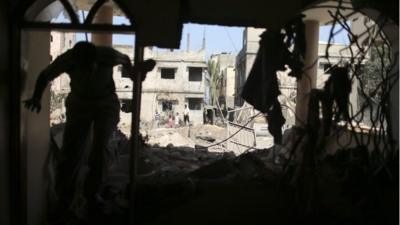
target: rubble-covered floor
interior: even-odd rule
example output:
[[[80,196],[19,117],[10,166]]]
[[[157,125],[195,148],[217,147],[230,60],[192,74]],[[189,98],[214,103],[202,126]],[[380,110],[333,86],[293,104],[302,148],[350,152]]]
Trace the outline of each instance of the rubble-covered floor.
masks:
[[[273,148],[254,151],[238,156],[230,152],[208,152],[203,148],[177,147],[170,144],[166,146],[144,144],[139,153],[139,172],[136,197],[136,216],[137,224],[171,225],[240,224],[329,224],[372,224],[398,224],[399,209],[398,202],[398,160],[389,163],[387,168],[371,172],[363,160],[357,158],[358,149],[339,151],[327,157],[313,169],[306,165],[301,173],[296,173],[297,164],[289,164],[287,172],[282,174],[282,169],[285,164],[285,156],[281,155],[279,163],[275,164]],[[75,219],[76,224],[128,224],[129,158],[130,143],[122,133],[118,133],[110,144],[118,150],[101,194],[102,201],[99,205],[99,213],[94,217]]]

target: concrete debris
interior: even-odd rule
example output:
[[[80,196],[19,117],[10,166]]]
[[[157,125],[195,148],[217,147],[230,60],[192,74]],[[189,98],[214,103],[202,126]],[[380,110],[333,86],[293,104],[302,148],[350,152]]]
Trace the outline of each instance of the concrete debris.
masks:
[[[274,173],[268,169],[265,163],[258,157],[252,153],[247,153],[236,157],[226,157],[198,169],[192,172],[189,176],[194,178],[203,179],[214,179],[225,178],[229,177],[233,179],[247,180],[260,178],[264,179],[271,178],[275,177]]]
[[[215,142],[216,139],[211,136],[212,135],[203,134],[201,135],[197,135],[196,138],[209,142]]]
[[[152,147],[151,148],[145,149],[141,152],[141,161],[151,165],[152,169],[156,173],[164,173],[183,174],[188,173],[199,168],[208,164],[224,156],[222,154],[216,153],[212,153],[197,151],[195,149],[182,147],[170,147],[165,149]]]
[[[207,142],[196,137],[211,135],[218,141],[218,137],[214,136],[212,129],[219,131],[220,127],[209,126],[207,130],[191,126],[191,138],[187,137],[189,133],[189,128],[151,130],[143,134],[142,147],[138,153],[137,199],[139,224],[171,224],[153,220],[176,210],[174,220],[191,212],[180,213],[182,209],[202,213],[205,208],[212,208],[207,216],[213,215],[219,209],[230,210],[236,212],[240,205],[247,205],[249,212],[260,209],[259,203],[268,204],[266,211],[275,210],[270,216],[283,212],[289,207],[295,211],[304,208],[308,198],[312,198],[299,190],[309,190],[304,184],[310,183],[310,176],[300,176],[294,187],[290,180],[296,173],[296,157],[288,165],[289,169],[284,174],[283,167],[289,159],[291,149],[295,146],[301,147],[303,142],[295,143],[302,134],[300,130],[288,129],[283,136],[283,144],[264,149],[258,149],[237,156],[232,152],[212,152],[198,144],[193,140]],[[394,193],[398,188],[398,155],[384,167],[374,167],[366,148],[354,148],[337,151],[321,161],[319,173],[314,178],[318,183],[314,193],[321,193],[317,196],[324,205],[313,202],[314,206],[321,210],[322,215],[333,214],[332,218],[339,218],[344,221],[354,218],[362,224],[359,215],[366,209],[371,214],[377,211],[384,216],[390,210],[388,218],[393,219],[390,215],[398,215],[398,202],[394,196],[386,194],[383,199],[376,189],[382,193]],[[110,143],[110,149],[114,149],[117,153],[109,168],[109,172],[98,195],[99,213],[110,218],[109,224],[126,224],[129,206],[129,181],[130,141],[122,131],[116,131]],[[170,137],[176,136],[188,143],[192,143],[194,147],[185,146],[178,147],[175,143],[161,143],[163,135]],[[62,125],[52,128],[52,141],[56,142],[62,131]],[[276,221],[287,217],[289,222],[280,224],[294,224],[290,216],[283,217],[277,216]],[[319,218],[310,215],[311,221],[322,221],[323,217]],[[150,145],[152,139],[159,139],[158,144]],[[76,209],[83,209],[82,205],[76,204]],[[195,221],[194,224],[209,224]],[[376,175],[371,177],[370,173],[375,171]],[[231,204],[239,200],[238,206]],[[54,148],[59,149],[58,144],[54,144]],[[198,206],[199,200],[205,204]],[[378,220],[370,224],[379,224]],[[224,137],[221,131],[220,138]],[[253,204],[258,200],[259,204]],[[144,140],[148,136],[148,141]]]
[[[177,128],[160,128],[143,131],[142,130],[142,134],[149,137],[147,144],[152,146],[165,147],[171,144],[176,147],[186,147],[195,148],[195,145],[203,146],[207,146],[213,143],[219,142],[227,137],[226,128],[207,124],[205,125],[188,126]],[[215,152],[223,152],[225,151],[219,150]]]
[[[191,133],[194,137],[201,136],[207,136],[215,138],[217,140],[221,140],[225,138],[226,138],[226,129],[227,128],[214,125],[206,124],[204,125],[199,125],[191,127],[190,126]]]
[[[172,145],[176,147],[187,147],[194,148],[195,144],[190,138],[186,137],[178,132],[176,129],[170,128],[159,128],[157,129],[151,130],[146,133],[149,139],[147,143],[147,144],[152,145],[156,145],[160,147],[167,147],[168,145]]]

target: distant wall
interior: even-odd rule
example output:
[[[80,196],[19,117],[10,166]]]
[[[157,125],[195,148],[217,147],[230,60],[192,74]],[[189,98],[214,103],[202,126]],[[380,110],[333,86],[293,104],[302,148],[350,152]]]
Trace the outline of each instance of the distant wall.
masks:
[[[195,67],[206,68],[205,55],[204,51],[197,52],[191,51],[154,51],[149,48],[145,48],[145,58],[153,58],[157,63],[154,69],[148,73],[143,83],[143,87],[141,105],[141,121],[147,123],[150,127],[154,122],[154,116],[156,110],[163,115],[161,102],[164,100],[170,100],[174,101],[173,108],[174,113],[178,112],[183,119],[184,104],[188,104],[187,98],[199,98],[204,99],[205,91],[205,71],[203,71],[201,81],[189,81],[189,67]],[[121,77],[121,72],[119,68],[115,66],[114,71],[114,79],[116,83],[117,93],[120,99],[132,99],[132,82],[130,79]],[[203,122],[203,103],[200,110],[190,110],[190,117],[194,124],[199,124]],[[175,68],[175,75],[174,79],[165,79],[161,78],[161,68]],[[133,58],[133,52],[132,47],[118,45],[114,48]],[[129,124],[131,114],[121,113],[121,123]]]

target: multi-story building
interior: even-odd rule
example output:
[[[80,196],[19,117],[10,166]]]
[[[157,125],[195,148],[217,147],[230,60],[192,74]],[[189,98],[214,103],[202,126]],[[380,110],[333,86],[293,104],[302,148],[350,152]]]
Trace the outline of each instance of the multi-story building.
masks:
[[[205,50],[195,51],[155,50],[151,48],[145,48],[145,58],[150,58],[156,60],[156,65],[154,69],[148,73],[143,84],[141,111],[141,121],[146,122],[152,122],[156,111],[160,112],[162,117],[166,118],[170,115],[179,113],[182,119],[185,105],[189,108],[189,113],[190,121],[194,124],[199,124],[203,122],[203,112],[205,93],[205,70],[207,66],[205,60]],[[121,77],[121,67],[115,67],[114,80],[116,81],[117,93],[122,102],[129,101],[132,97],[132,81],[127,78]],[[133,58],[133,48],[130,46],[120,46],[116,45],[115,48]],[[122,114],[121,120],[129,120],[130,116],[125,118],[127,115]]]
[[[50,40],[51,40],[50,46],[50,50],[51,60],[53,60],[60,55],[69,49],[73,47],[76,41],[76,37],[75,33],[52,32],[51,32]],[[58,93],[68,93],[70,89],[69,88],[69,77],[65,74],[64,74],[54,79],[50,88],[54,91]]]
[[[236,58],[236,70],[235,93],[235,106],[242,106],[244,102],[240,95],[244,84],[249,74],[256,57],[259,46],[260,35],[264,32],[265,29],[262,29],[249,27],[244,29],[243,34],[243,45]]]
[[[189,108],[190,114],[190,119],[193,124],[198,124],[203,122],[203,110],[205,94],[205,70],[206,66],[204,49],[197,51],[185,50],[187,51],[159,50],[155,50],[151,48],[145,48],[145,58],[152,58],[157,62],[156,66],[152,71],[148,73],[143,85],[141,112],[141,121],[150,122],[154,119],[155,112],[158,111],[165,118],[172,114],[180,113],[182,119],[185,104]],[[75,44],[76,40],[75,34],[67,33],[52,32],[51,55],[53,60]],[[132,80],[121,76],[121,66],[114,67],[114,78],[117,94],[123,104],[131,101],[133,84]],[[69,78],[65,73],[57,78],[52,83],[52,91],[58,95],[65,95],[70,92],[69,82]],[[130,56],[133,64],[133,46],[125,45],[114,45],[113,47],[119,51]],[[131,117],[130,113],[121,112],[121,124],[130,125],[130,121]],[[55,111],[56,117],[65,112],[64,103],[61,97],[60,108]]]
[[[235,106],[242,106],[244,102],[240,95],[244,84],[249,74],[256,57],[259,46],[260,35],[264,32],[264,29],[252,28],[245,28],[243,34],[243,46],[236,59],[236,73],[235,96]],[[326,57],[326,48],[328,47],[327,43],[321,42],[320,41],[318,51],[318,63],[316,87],[320,89],[324,86],[325,82],[329,77],[329,72],[327,71],[329,64],[333,65],[342,62],[349,62],[352,55],[349,46],[345,44],[332,43],[329,47],[329,58]],[[285,104],[285,106],[291,107],[291,110],[286,110],[287,107],[283,107],[283,113],[284,113],[288,123],[294,124],[294,120],[292,118],[295,105],[294,100],[296,96],[297,85],[295,79],[288,76],[286,72],[277,72],[278,80]],[[357,17],[359,18],[353,19],[351,29],[354,34],[362,34],[365,30],[365,25],[364,17]],[[358,102],[358,94],[357,87],[358,83],[356,79],[352,83],[353,87],[350,96],[350,100],[354,112],[357,112]],[[358,40],[359,42],[363,42],[365,38]],[[353,53],[358,51],[352,47]]]
[[[221,53],[217,54],[210,55],[210,61],[214,61],[218,67],[219,74],[218,76],[220,77],[218,85],[218,96],[219,104],[224,105],[229,108],[234,108],[235,81],[235,65],[236,55],[231,54],[227,53]]]
[[[244,102],[240,95],[243,87],[255,60],[259,45],[260,36],[264,29],[254,28],[245,28],[243,34],[243,46],[236,59],[236,66],[235,105],[240,107]],[[325,82],[329,77],[327,70],[329,63],[333,65],[340,61],[344,62],[349,60],[351,56],[351,52],[346,44],[340,44],[334,43],[329,46],[329,59],[326,58],[326,53],[327,43],[321,42],[320,41],[318,51],[318,57],[317,88],[322,88]],[[288,79],[286,73],[278,73],[278,77],[281,89],[281,91],[285,94],[293,95],[292,91],[296,91],[296,83],[294,79]],[[355,90],[350,97],[353,103],[355,103],[357,98],[357,93]],[[360,27],[353,24],[352,29],[356,33]],[[352,85],[356,85],[355,81]]]
[[[50,119],[50,123],[57,123],[65,121],[65,99],[66,95],[70,92],[70,85],[69,87],[70,80],[67,74],[62,74],[52,81],[51,86],[51,97],[50,112],[51,110]],[[76,41],[76,37],[75,33],[51,32],[50,39],[50,50],[51,62],[60,55],[69,49],[73,47]]]

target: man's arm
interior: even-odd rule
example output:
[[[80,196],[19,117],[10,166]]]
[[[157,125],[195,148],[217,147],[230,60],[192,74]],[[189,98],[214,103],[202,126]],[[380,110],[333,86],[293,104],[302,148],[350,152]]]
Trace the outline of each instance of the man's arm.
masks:
[[[67,70],[71,66],[72,62],[72,55],[70,51],[66,52],[55,59],[53,63],[46,67],[40,74],[36,82],[34,92],[31,98],[25,101],[25,107],[32,111],[40,112],[41,108],[41,99],[44,91],[50,81],[51,81]]]
[[[110,47],[100,46],[97,47],[98,57],[98,61],[103,64],[107,64],[111,66],[122,65],[127,68],[131,70],[132,66],[129,56],[118,51]]]
[[[130,77],[132,80],[134,76],[138,71],[143,71],[145,74],[153,69],[155,65],[155,61],[151,59],[147,60],[146,60],[139,65],[136,65],[132,66],[131,61],[128,55],[122,53],[112,48],[108,47],[98,47],[99,49],[99,61],[103,63],[110,64],[113,66],[118,65],[122,65],[123,67],[122,72],[122,76],[125,77]],[[145,78],[144,76],[143,79]]]

